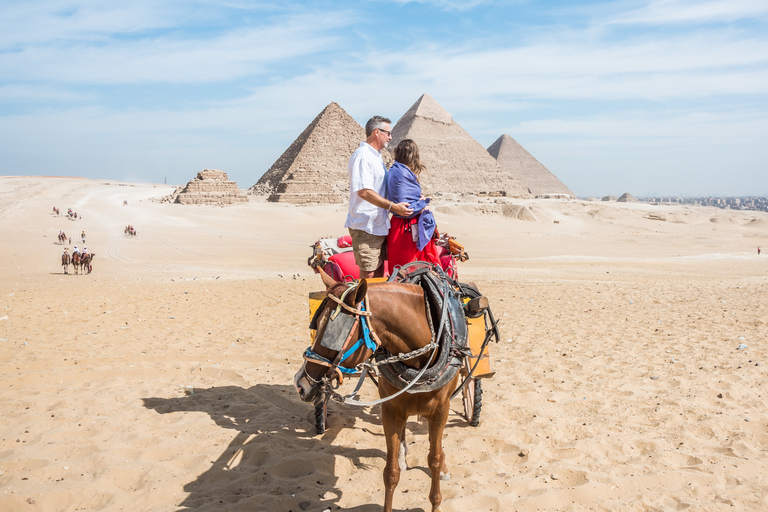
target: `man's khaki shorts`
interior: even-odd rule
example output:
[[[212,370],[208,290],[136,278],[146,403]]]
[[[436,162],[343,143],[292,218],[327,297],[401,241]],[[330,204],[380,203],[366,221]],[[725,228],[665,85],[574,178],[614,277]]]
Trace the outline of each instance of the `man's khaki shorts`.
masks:
[[[382,264],[386,256],[386,236],[379,236],[370,234],[364,231],[348,228],[352,241],[352,246],[354,251],[355,261],[362,272],[373,272]]]

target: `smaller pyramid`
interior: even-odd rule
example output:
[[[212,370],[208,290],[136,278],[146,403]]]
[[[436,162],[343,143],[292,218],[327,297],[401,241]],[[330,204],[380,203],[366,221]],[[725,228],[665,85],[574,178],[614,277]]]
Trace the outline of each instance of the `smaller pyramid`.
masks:
[[[248,192],[254,194],[266,194],[269,202],[283,202],[297,204],[322,203],[340,203],[348,199],[349,191],[347,168],[350,157],[359,146],[360,141],[365,140],[365,130],[336,103],[332,102],[315,118]]]
[[[244,202],[248,202],[248,198],[245,192],[238,189],[236,182],[230,181],[226,173],[220,170],[213,169],[211,170],[206,169],[198,173],[196,177],[188,182],[175,199],[175,203],[186,204],[230,204]]]
[[[435,192],[448,193],[467,193],[486,196],[530,197],[530,195],[515,178],[501,168],[494,158],[458,124],[453,119],[451,115],[428,94],[423,94],[397,122],[392,131],[392,140],[389,147],[391,153],[401,140],[408,138],[413,139],[419,147],[421,161],[427,168],[420,178],[423,188],[428,195]]]
[[[575,199],[575,194],[569,189],[552,173],[509,135],[504,134],[500,137],[486,150],[496,159],[500,166],[518,180],[533,196],[558,196],[567,195]]]
[[[637,199],[628,192],[626,192],[616,200],[618,201],[616,202],[637,202]]]

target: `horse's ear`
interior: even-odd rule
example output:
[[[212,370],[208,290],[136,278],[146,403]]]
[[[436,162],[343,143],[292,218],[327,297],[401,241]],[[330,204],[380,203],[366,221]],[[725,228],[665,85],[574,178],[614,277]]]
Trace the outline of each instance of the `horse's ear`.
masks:
[[[332,278],[332,277],[327,274],[321,266],[312,267],[320,274],[323,283],[326,287],[326,291],[330,290],[334,286],[335,286],[339,283]]]
[[[345,301],[350,307],[354,308],[357,304],[363,300],[366,295],[368,285],[367,280],[363,278],[359,282],[353,293],[347,294]]]

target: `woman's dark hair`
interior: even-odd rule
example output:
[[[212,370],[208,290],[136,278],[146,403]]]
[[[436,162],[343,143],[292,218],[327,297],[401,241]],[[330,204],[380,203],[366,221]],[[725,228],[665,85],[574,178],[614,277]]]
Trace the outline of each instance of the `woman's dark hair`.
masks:
[[[395,147],[394,156],[395,160],[406,166],[418,176],[426,167],[420,163],[419,151],[418,147],[412,139],[404,139]]]

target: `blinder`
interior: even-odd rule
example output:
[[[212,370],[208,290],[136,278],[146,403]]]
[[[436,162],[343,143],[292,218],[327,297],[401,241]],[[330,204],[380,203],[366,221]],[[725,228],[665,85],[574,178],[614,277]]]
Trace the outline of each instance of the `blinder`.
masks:
[[[358,321],[357,317],[349,314],[339,313],[340,314],[330,315],[325,322],[325,327],[320,335],[321,337],[320,341],[322,346],[331,350],[340,351],[343,349],[344,345]]]

